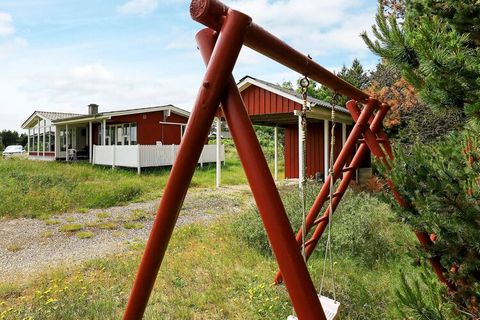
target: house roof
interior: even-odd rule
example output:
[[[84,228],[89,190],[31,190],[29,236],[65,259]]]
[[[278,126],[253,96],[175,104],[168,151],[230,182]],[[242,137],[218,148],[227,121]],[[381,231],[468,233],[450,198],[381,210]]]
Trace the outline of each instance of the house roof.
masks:
[[[169,105],[149,107],[129,109],[120,110],[114,111],[102,112],[92,115],[77,115],[70,117],[55,120],[51,121],[56,124],[72,122],[80,122],[94,120],[106,119],[115,116],[128,115],[133,114],[155,112],[169,110],[174,113],[187,117],[191,114],[187,111],[169,104]]]
[[[255,85],[269,91],[271,91],[301,104],[303,104],[303,98],[301,94],[293,90],[288,89],[276,84],[274,84],[248,75],[239,80],[237,85],[240,91],[243,91],[251,85]],[[332,105],[330,103],[308,96],[307,100],[312,108],[321,107],[331,109]],[[349,114],[349,112],[346,108],[339,106],[335,106],[335,110],[340,112]]]
[[[26,128],[31,121],[37,117],[39,117],[43,119],[52,121],[57,120],[73,117],[79,116],[83,116],[81,114],[69,113],[56,112],[40,111],[34,111],[30,117],[21,125],[22,128]]]

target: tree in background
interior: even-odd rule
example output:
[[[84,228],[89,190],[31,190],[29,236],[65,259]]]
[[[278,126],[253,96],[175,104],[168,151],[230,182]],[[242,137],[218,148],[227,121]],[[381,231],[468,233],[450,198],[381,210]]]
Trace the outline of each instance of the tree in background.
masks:
[[[28,138],[26,134],[20,134],[16,131],[6,130],[2,130],[0,133],[1,141],[5,147],[11,145],[15,145],[20,144],[18,145],[26,146]]]
[[[474,320],[480,317],[478,302],[480,298],[480,241],[479,237],[480,223],[480,150],[478,141],[480,113],[480,50],[475,32],[478,28],[478,1],[430,0],[411,0],[407,1],[380,1],[372,39],[364,33],[362,37],[371,50],[382,58],[385,67],[393,70],[380,70],[377,78],[380,85],[371,89],[395,107],[390,125],[397,126],[400,139],[403,132],[411,143],[407,149],[404,144],[396,144],[396,158],[393,170],[385,173],[396,185],[400,193],[410,205],[408,211],[397,207],[399,217],[414,229],[431,233],[432,246],[418,248],[418,253],[425,257],[441,257],[442,264],[446,269],[445,276],[458,288],[447,297],[455,302],[458,315],[467,315]],[[404,11],[392,12],[392,7],[386,7],[386,2],[399,4]]]
[[[409,146],[418,140],[425,143],[434,141],[453,131],[459,130],[464,123],[464,119],[460,111],[456,109],[449,109],[440,111],[429,108],[424,102],[420,100],[414,87],[402,77],[399,71],[390,65],[385,63],[379,63],[370,76],[370,85],[365,91],[370,95],[383,102],[389,104],[390,110],[384,121],[384,125],[388,134],[395,142],[399,142],[404,146]]]
[[[356,87],[364,90],[368,85],[370,81],[367,71],[366,72],[358,59],[354,59],[350,67],[343,66],[341,70],[336,75]],[[308,96],[330,103],[332,103],[334,92],[327,87],[319,84],[310,78],[310,84],[307,91]],[[283,82],[281,86],[286,89],[295,90],[300,94],[302,90],[300,84],[302,77],[297,79],[296,90],[290,81]],[[337,105],[344,106],[348,100],[346,96],[339,95],[337,98]]]
[[[384,13],[385,8],[381,3],[376,18],[376,24],[372,29],[375,36],[375,40],[370,39],[366,33],[362,34],[363,39],[372,51],[399,70],[404,78],[416,89],[423,101],[430,106],[442,109],[447,108],[456,108],[467,114],[474,114],[480,117],[480,63],[480,50],[478,46],[474,45],[470,34],[460,33],[449,23],[443,12],[439,15],[424,9],[429,1],[417,0],[412,0],[407,2],[405,17],[401,25],[394,14],[387,17]],[[464,25],[462,30],[474,29],[479,26],[468,27]],[[434,1],[438,3],[452,3],[455,1]],[[479,6],[471,1],[466,1],[473,3],[469,6]],[[469,20],[475,23],[475,18]]]

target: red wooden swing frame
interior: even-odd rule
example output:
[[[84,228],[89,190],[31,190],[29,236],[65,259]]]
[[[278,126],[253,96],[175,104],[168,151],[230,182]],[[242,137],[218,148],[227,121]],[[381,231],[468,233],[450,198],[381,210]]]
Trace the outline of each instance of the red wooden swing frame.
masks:
[[[284,281],[296,314],[301,320],[326,319],[308,270],[300,252],[301,229],[295,237],[282,202],[232,74],[233,69],[241,49],[245,45],[291,69],[314,80],[351,99],[346,105],[356,123],[334,165],[333,181],[343,176],[332,199],[333,212],[338,205],[362,156],[370,149],[373,155],[388,167],[393,156],[386,134],[382,131],[382,122],[389,108],[336,76],[309,58],[289,46],[254,23],[250,17],[225,5],[218,0],[192,0],[190,12],[193,19],[208,27],[197,34],[196,39],[202,56],[207,68],[176,159],[171,172],[140,264],[123,319],[141,319],[144,312],[162,261],[209,130],[220,105],[231,132],[232,136],[280,270],[275,279],[277,283]],[[307,230],[315,229],[312,237],[306,244],[306,253],[310,257],[328,223],[329,208],[319,219],[317,217],[329,195],[329,182],[328,177],[307,216]],[[437,256],[429,259],[439,279],[453,290],[453,285],[446,281],[443,268]],[[416,232],[421,245],[428,246],[433,244],[426,232]],[[393,183],[388,183],[398,202],[405,207],[409,206],[395,190]],[[347,164],[350,155],[354,155],[352,160]],[[355,153],[357,143],[360,147]],[[359,104],[365,105],[361,110]]]

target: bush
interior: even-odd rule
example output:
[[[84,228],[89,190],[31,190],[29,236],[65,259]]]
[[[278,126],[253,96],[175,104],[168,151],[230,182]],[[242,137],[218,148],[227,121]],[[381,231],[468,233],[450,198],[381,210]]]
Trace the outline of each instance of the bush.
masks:
[[[441,263],[448,270],[445,274],[449,280],[455,283],[458,289],[452,296],[459,309],[466,307],[475,317],[480,317],[478,302],[480,294],[480,235],[478,231],[480,227],[480,124],[472,123],[462,132],[448,135],[440,141],[430,144],[426,144],[419,141],[409,150],[397,150],[393,170],[387,173],[397,187],[399,192],[409,205],[408,211],[399,207],[395,200],[391,200],[398,216],[413,229],[430,233],[433,245],[419,248],[415,253],[426,258],[441,256]]]
[[[386,259],[392,259],[396,257],[400,247],[412,242],[412,235],[408,230],[395,222],[393,214],[389,206],[365,192],[355,193],[349,190],[340,204],[333,218],[332,231],[333,253],[347,257],[351,256],[358,262],[371,265]],[[263,254],[270,255],[272,252],[256,207],[252,207],[248,212],[236,218],[233,225],[236,231],[247,244]],[[283,194],[282,198],[290,221],[295,231],[301,227],[302,219],[300,198],[295,189]],[[319,184],[310,184],[306,190],[307,198],[307,209],[311,206],[320,188]],[[318,252],[323,253],[325,244],[322,240],[318,246]]]
[[[270,245],[267,239],[266,233],[264,228],[256,206],[252,205],[247,212],[237,217],[232,224],[235,230],[248,245],[258,250],[263,254],[267,255],[271,255],[272,253]],[[301,203],[298,191],[289,189],[288,192],[283,192],[282,199],[289,219],[292,226],[295,231],[301,227],[302,221],[302,211]],[[307,203],[312,203],[319,190],[319,184],[312,184],[306,189]]]

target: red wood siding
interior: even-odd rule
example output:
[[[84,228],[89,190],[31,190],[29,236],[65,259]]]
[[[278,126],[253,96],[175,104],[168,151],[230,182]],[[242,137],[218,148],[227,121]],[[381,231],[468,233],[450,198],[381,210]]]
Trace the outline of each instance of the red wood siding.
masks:
[[[46,150],[45,154],[45,157],[53,157],[55,156],[55,152],[48,152]],[[29,155],[33,156],[37,156],[37,152],[38,151],[31,151],[30,150]],[[44,155],[43,151],[40,151],[38,154],[39,156],[43,156]]]
[[[307,130],[307,144],[306,148],[307,155],[306,160],[307,166],[306,171],[307,177],[314,177],[317,172],[323,173],[324,169],[324,137],[323,133],[324,128],[323,123],[309,123]],[[288,126],[285,130],[285,146],[284,150],[285,166],[285,178],[298,178],[298,126]]]
[[[272,92],[253,85],[251,85],[241,92],[241,95],[247,111],[250,116],[280,113],[289,114],[290,112],[293,121],[297,122],[297,117],[293,115],[294,110],[301,110],[301,104]],[[307,165],[306,171],[307,177],[312,178],[319,172],[324,177],[324,128],[323,121],[318,122],[309,122],[308,124],[306,161]],[[285,178],[298,178],[298,124],[293,125],[289,124],[285,126],[284,154],[285,164]],[[340,153],[342,148],[342,123],[337,123],[334,134],[335,135],[334,162]],[[361,167],[370,167],[370,153],[363,159]],[[347,136],[351,132],[352,126],[347,125]],[[329,121],[328,135],[330,136],[331,130],[331,124]],[[328,149],[330,149],[330,139],[328,139]],[[352,157],[349,157],[348,164]]]
[[[285,128],[284,139],[284,149],[285,171],[285,178],[289,179],[290,178],[298,178],[298,128],[294,126],[290,126]]]
[[[100,124],[93,123],[92,126],[92,144],[94,145],[98,145],[100,144],[98,140],[98,135]]]
[[[289,113],[301,109],[301,105],[298,103],[274,93],[258,87],[254,85],[248,86],[248,88],[241,92],[242,97],[249,115],[269,114],[274,113]]]
[[[323,122],[319,123],[308,123],[307,132],[307,164],[306,173],[309,178],[315,177],[316,173],[324,174],[324,127]],[[289,126],[285,128],[285,145],[284,149],[285,167],[285,178],[298,178],[298,125],[293,126]],[[337,123],[335,130],[334,162],[342,150],[342,123]],[[351,126],[347,126],[347,137],[351,130]],[[331,127],[331,122],[329,122],[329,139],[330,137]],[[330,151],[330,139],[328,140],[328,147]],[[369,158],[370,154],[366,157]],[[350,158],[347,163],[352,159]]]
[[[164,122],[163,111],[154,112],[117,116],[113,117],[109,120],[107,120],[107,126],[111,124],[117,124],[135,122],[137,125],[137,144],[148,145],[156,144],[157,141],[161,141],[164,144],[180,144],[181,138],[181,130],[179,125],[160,124],[160,122],[187,123],[188,119],[187,117],[182,116],[172,113]],[[98,139],[98,132],[100,125],[98,124],[93,124],[93,144],[99,144]]]

